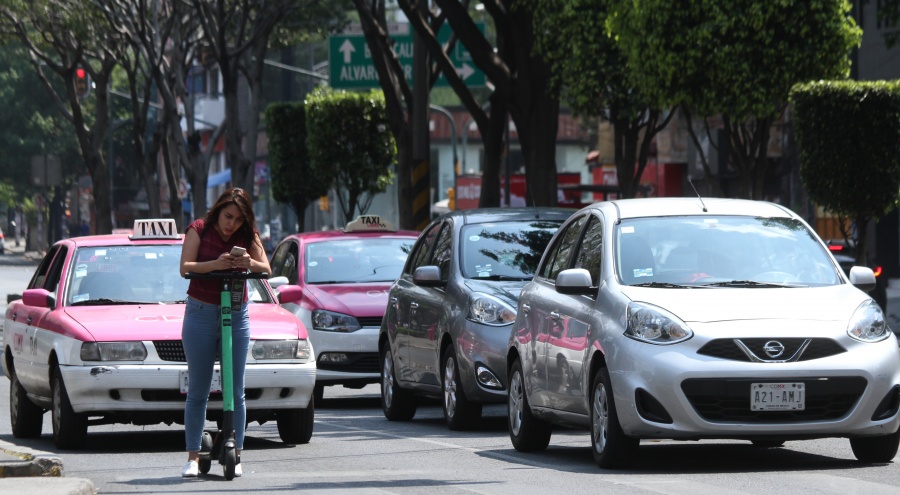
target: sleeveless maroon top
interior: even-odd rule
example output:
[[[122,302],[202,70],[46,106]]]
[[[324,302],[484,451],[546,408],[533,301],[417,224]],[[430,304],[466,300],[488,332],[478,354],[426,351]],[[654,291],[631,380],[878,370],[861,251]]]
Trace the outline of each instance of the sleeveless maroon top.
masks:
[[[223,252],[229,252],[235,245],[249,249],[252,239],[244,239],[235,232],[228,241],[223,241],[219,234],[212,226],[206,228],[205,219],[197,219],[187,227],[186,231],[193,229],[200,235],[200,242],[196,262],[204,262],[217,259]],[[219,305],[221,301],[221,281],[210,279],[191,279],[187,293],[192,297],[205,303]],[[248,296],[245,285],[243,302],[248,301]]]

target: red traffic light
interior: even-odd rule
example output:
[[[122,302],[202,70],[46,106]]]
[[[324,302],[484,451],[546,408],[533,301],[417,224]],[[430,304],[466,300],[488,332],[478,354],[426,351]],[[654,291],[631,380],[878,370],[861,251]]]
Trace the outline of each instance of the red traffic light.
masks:
[[[83,67],[80,66],[75,68],[75,74],[74,83],[76,95],[80,98],[85,98],[89,94],[90,90],[89,78],[87,72]]]
[[[86,71],[82,68],[80,67],[76,69],[76,77],[79,79],[85,79],[86,77]]]

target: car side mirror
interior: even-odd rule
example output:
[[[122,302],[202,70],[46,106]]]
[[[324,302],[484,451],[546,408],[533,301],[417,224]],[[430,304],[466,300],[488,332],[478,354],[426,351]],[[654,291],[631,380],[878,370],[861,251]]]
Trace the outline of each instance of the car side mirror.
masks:
[[[572,268],[560,272],[556,279],[556,291],[561,294],[590,295],[595,293],[597,289],[592,286],[592,281],[590,273],[586,269],[580,268]]]
[[[269,284],[273,289],[277,289],[281,286],[289,284],[289,279],[285,276],[279,276],[273,277],[268,279]]]
[[[54,295],[45,289],[28,289],[23,292],[22,296],[22,300],[25,305],[36,307],[41,307],[53,309],[56,305],[56,300]]]
[[[868,267],[858,266],[853,266],[850,270],[849,277],[850,283],[866,292],[872,291],[876,286],[876,278],[872,269]]]
[[[297,302],[302,299],[303,290],[300,286],[294,285],[280,285],[276,291],[279,303],[284,304]]]
[[[427,265],[416,268],[413,274],[413,282],[417,285],[424,287],[439,287],[445,285],[445,282],[441,280],[440,270],[438,266],[432,265]]]

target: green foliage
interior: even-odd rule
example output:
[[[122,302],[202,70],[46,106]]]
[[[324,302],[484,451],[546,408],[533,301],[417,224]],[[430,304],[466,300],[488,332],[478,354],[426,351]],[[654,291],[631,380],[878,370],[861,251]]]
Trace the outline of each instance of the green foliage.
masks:
[[[360,214],[365,213],[374,195],[385,191],[394,179],[392,168],[395,164],[397,151],[395,141],[390,131],[383,93],[379,90],[364,92],[336,91],[330,88],[321,87],[308,96],[306,102],[308,149],[312,168],[319,170],[333,170],[335,175],[335,189],[347,191],[347,202],[340,201],[346,220],[350,221],[358,208]]]
[[[269,165],[274,199],[280,202],[291,204],[302,226],[305,209],[312,201],[327,194],[334,177],[334,171],[331,167],[319,168],[312,167],[307,149],[306,113],[303,103],[280,103],[270,105],[265,112],[266,129],[269,142]]]
[[[793,121],[801,163],[800,173],[807,192],[813,201],[832,212],[853,218],[877,218],[900,204],[900,85],[894,82],[854,82],[821,81],[799,85],[792,90],[790,98],[794,111]]]
[[[764,117],[775,115],[782,107],[792,86],[798,83],[822,79],[842,79],[848,76],[850,67],[849,52],[860,44],[861,31],[849,15],[850,5],[847,0],[731,0],[702,0],[674,2],[670,0],[612,0],[614,15],[609,16],[608,27],[617,38],[643,91],[652,95],[660,108],[685,104],[696,114],[706,116],[723,113],[737,120],[749,115]]]

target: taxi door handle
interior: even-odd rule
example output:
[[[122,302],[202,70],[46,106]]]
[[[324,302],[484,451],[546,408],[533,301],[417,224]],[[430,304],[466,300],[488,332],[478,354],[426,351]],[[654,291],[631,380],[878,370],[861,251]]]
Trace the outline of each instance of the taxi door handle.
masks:
[[[15,321],[16,321],[17,317],[17,312],[14,312],[11,316],[12,320]]]
[[[417,309],[419,306],[419,304],[415,302],[411,302],[410,305],[411,308],[413,309]]]
[[[555,320],[559,320],[560,319],[560,315],[559,313],[554,311],[555,312],[551,312],[550,315],[551,319]]]
[[[526,314],[531,310],[530,304],[524,303],[521,306],[523,313],[527,313]]]
[[[398,298],[396,297],[390,297],[390,301],[392,304],[396,304],[398,300]]]
[[[26,324],[30,325],[32,323],[33,319],[31,315],[29,315],[26,320]]]

